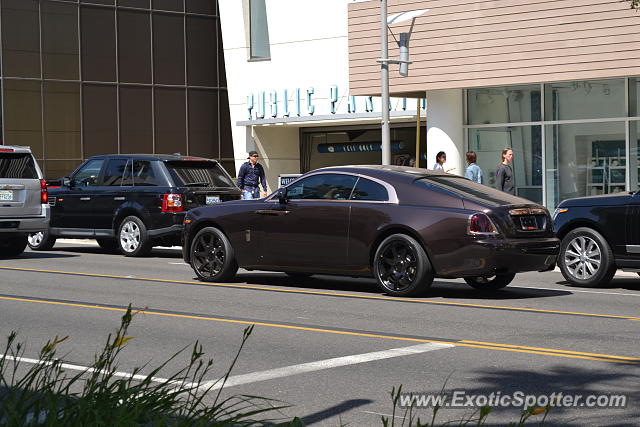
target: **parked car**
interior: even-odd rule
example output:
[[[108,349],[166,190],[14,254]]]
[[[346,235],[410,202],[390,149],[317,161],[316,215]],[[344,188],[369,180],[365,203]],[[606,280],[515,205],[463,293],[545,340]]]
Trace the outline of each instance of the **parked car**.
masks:
[[[559,248],[559,240],[554,237],[550,214],[544,207],[454,175],[414,168],[393,166],[347,166],[325,168],[307,173],[266,198],[193,209],[186,214],[183,236],[183,259],[191,265],[199,279],[206,281],[227,281],[233,278],[238,268],[282,271],[295,277],[317,273],[375,277],[380,288],[386,293],[397,296],[421,294],[430,286],[434,278],[463,278],[472,287],[480,289],[498,289],[507,286],[518,272],[543,270],[553,267]]]
[[[640,191],[628,193],[618,193],[569,199],[560,203],[554,212],[554,229],[557,235],[562,241],[558,263],[564,278],[573,285],[588,287],[606,286],[612,279],[617,269],[625,269],[633,271],[640,271]]]
[[[48,194],[46,184],[41,171],[33,155],[28,147],[0,145],[0,257],[17,256],[23,252],[27,244],[27,235],[31,232],[40,232],[48,228],[50,211],[48,203]]]
[[[49,203],[51,207],[51,221],[48,231],[30,234],[29,245],[34,250],[50,250],[58,237],[96,239],[101,247],[112,250],[118,249],[126,256],[144,256],[156,245],[168,246],[180,244],[183,219],[185,212],[192,208],[240,198],[241,191],[221,165],[216,160],[176,155],[101,155],[89,158],[69,176],[62,179],[59,186],[49,186]]]

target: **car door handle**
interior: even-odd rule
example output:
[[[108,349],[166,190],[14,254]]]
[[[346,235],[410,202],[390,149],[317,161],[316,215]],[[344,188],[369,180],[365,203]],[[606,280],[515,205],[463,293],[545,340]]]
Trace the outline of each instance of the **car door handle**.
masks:
[[[257,214],[268,215],[281,216],[286,215],[290,213],[290,211],[280,210],[258,210],[254,212]]]
[[[125,200],[125,197],[124,196],[120,196],[118,197],[114,197],[114,200],[118,201]]]
[[[88,201],[92,199],[89,197],[80,197],[80,200],[83,201]]]

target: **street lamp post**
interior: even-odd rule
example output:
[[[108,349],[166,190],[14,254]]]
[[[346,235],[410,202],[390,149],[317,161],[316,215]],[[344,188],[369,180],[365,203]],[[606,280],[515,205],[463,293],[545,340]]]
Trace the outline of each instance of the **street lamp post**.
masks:
[[[381,0],[381,86],[381,104],[382,114],[381,129],[382,137],[381,141],[382,159],[382,165],[389,165],[391,160],[390,145],[389,103],[389,69],[388,48],[387,17],[387,0]]]

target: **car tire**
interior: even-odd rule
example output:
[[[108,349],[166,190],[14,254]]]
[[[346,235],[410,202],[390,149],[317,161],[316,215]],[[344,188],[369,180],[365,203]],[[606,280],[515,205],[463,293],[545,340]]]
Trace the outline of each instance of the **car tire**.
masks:
[[[226,282],[233,279],[238,269],[238,265],[234,253],[233,247],[223,232],[214,227],[207,227],[200,230],[193,239],[190,249],[190,264],[196,274],[200,280],[209,282],[214,281]]]
[[[613,254],[607,241],[599,232],[587,227],[580,227],[569,232],[562,240],[558,262],[561,271],[565,279],[570,283],[577,286],[590,287],[606,286],[612,279],[616,270]]]
[[[151,241],[148,235],[147,228],[141,219],[136,216],[127,216],[121,223],[118,229],[117,240],[118,247],[122,254],[128,257],[139,257],[148,255],[151,250]]]
[[[119,249],[119,246],[117,241],[113,239],[107,238],[99,238],[101,239],[96,239],[97,242],[100,247],[108,251],[115,251]]]
[[[434,276],[431,265],[424,249],[414,238],[404,234],[393,234],[382,241],[376,250],[373,260],[373,266],[374,276],[381,290],[389,295],[402,297],[419,295],[425,292],[433,282]]]
[[[464,279],[467,284],[475,289],[482,290],[498,290],[503,288],[510,284],[515,277],[515,273],[508,273],[504,274],[497,274],[493,276],[481,276],[465,277]]]
[[[0,257],[4,258],[9,257],[14,257],[19,255],[23,253],[27,245],[27,235],[17,235],[19,236],[3,237],[0,244]]]
[[[40,251],[48,250],[52,249],[56,241],[56,238],[51,236],[48,231],[43,231],[35,233],[29,233],[27,237],[27,244],[31,250]]]

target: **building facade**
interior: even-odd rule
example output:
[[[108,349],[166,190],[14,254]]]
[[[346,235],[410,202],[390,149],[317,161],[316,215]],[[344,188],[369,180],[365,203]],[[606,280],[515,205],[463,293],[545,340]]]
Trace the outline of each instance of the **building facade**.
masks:
[[[220,159],[228,170],[233,170],[233,154],[219,13],[216,0],[0,0],[1,57],[2,142],[7,145],[25,145],[31,147],[47,178],[58,178],[70,172],[81,162],[91,155],[113,153],[179,153]]]
[[[390,74],[390,90],[392,97],[421,91],[428,100],[427,125],[428,157],[444,149],[460,174],[464,169],[464,153],[468,150],[477,151],[479,164],[492,185],[502,148],[513,147],[517,194],[553,208],[562,200],[571,197],[637,190],[640,165],[638,150],[640,127],[640,55],[637,33],[640,17],[627,3],[616,0],[505,0],[497,1],[479,0],[463,3],[451,0],[389,0],[389,14],[424,9],[430,9],[417,18],[412,29],[407,22],[389,26],[390,32],[410,32],[410,58],[413,63],[408,77],[401,77],[394,69]],[[380,45],[380,0],[359,0],[349,4],[349,83],[352,95],[375,95],[380,93],[378,54]],[[397,45],[391,43],[390,57],[398,57]]]

